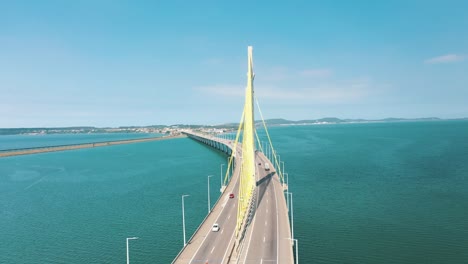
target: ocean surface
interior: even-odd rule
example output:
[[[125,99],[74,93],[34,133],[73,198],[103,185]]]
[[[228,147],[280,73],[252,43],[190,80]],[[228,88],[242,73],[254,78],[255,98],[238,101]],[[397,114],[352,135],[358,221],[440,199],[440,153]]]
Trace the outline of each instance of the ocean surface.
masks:
[[[55,134],[33,135],[0,135],[0,150],[20,149],[25,148],[31,148],[66,145],[76,144],[91,143],[132,139],[163,136],[161,134],[135,133],[97,133],[95,134]]]
[[[468,263],[468,121],[438,121],[434,122],[411,122],[274,127],[268,131],[289,175],[289,188],[294,197],[294,232],[299,242],[299,260],[304,263]],[[220,176],[220,165],[227,162],[224,155],[187,138],[59,152],[0,158],[0,263],[126,263],[126,237],[136,236],[140,239],[130,241],[130,263],[170,263],[183,246],[182,227],[181,194],[190,194],[185,200],[185,212],[188,237],[192,234],[205,216],[207,209],[207,175]],[[212,202],[219,196],[220,177],[211,177],[210,181]]]

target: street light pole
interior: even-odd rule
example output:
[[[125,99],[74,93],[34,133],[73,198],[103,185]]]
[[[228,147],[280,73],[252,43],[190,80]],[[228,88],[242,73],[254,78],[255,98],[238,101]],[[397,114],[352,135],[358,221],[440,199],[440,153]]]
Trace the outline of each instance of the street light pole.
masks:
[[[286,182],[287,188],[287,193],[286,191],[287,195],[287,207],[289,212],[289,188],[288,177],[288,173],[286,173],[287,179],[287,184]]]
[[[135,240],[139,238],[137,237],[128,237],[130,238],[126,238],[126,248],[127,264],[129,264],[129,240]]]
[[[294,221],[293,206],[293,194],[291,193],[289,193],[291,196],[290,204],[291,208],[291,216],[292,228],[291,226],[292,232],[291,230],[292,234],[292,238],[294,239]]]
[[[282,161],[282,172],[283,178],[284,176],[284,168],[285,170],[284,165],[284,161]],[[284,182],[284,178],[283,179]]]
[[[270,147],[271,146],[267,145],[267,157],[270,161],[271,160],[270,157],[270,153],[271,149],[270,151]]]
[[[211,210],[210,199],[210,177],[214,176],[213,175],[209,175],[208,177],[207,175],[208,181],[208,212],[209,214]]]
[[[268,154],[270,162],[272,159],[272,146],[270,145],[268,149]]]
[[[183,233],[184,247],[186,246],[186,242],[185,229],[185,221],[184,206],[184,198],[188,196],[191,196],[189,195],[182,195],[182,208],[183,224]]]
[[[232,176],[234,169],[234,158],[232,155],[229,157],[229,161],[231,164],[231,172],[229,176],[229,181],[232,177]]]
[[[295,251],[296,255],[296,260],[295,264],[296,264],[300,263],[298,261],[298,240],[296,239],[287,238],[290,240],[294,243],[295,243],[296,249]]]
[[[279,154],[277,154],[278,158],[278,165],[277,163],[278,167],[278,171],[282,172],[281,171],[281,159]]]
[[[298,256],[298,241],[299,240],[295,239],[294,240],[296,244],[296,264],[300,263],[297,261],[299,261]]]
[[[229,181],[232,176],[232,169],[234,165],[234,163],[232,157],[233,156],[228,156],[227,160],[228,168],[229,169],[230,167],[231,171],[230,174],[228,169],[228,174],[229,172],[228,176],[228,179]]]
[[[221,182],[220,180],[221,188],[220,186],[221,189],[219,190],[222,190],[223,183],[222,178],[223,170],[223,166],[226,164],[221,164],[220,174],[220,178]]]

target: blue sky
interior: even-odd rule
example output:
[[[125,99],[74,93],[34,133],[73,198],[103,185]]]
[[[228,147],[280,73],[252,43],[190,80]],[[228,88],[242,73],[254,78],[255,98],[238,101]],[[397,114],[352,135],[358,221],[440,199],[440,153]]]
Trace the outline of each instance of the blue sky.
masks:
[[[75,126],[79,125],[110,126],[188,123],[193,124],[216,124],[239,121],[242,111],[247,65],[247,45],[254,46],[255,91],[265,118],[283,118],[295,120],[328,117],[350,118],[423,117],[460,118],[468,115],[468,1],[182,1],[58,1],[0,1],[0,127]]]

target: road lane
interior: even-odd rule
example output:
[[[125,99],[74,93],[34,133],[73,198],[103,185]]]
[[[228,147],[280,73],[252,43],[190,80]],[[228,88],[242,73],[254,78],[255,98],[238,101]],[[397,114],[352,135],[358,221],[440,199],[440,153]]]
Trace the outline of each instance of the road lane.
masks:
[[[210,229],[205,232],[203,241],[200,246],[196,251],[189,263],[197,264],[198,263],[222,263],[224,259],[228,256],[232,247],[228,245],[232,243],[236,225],[237,215],[238,198],[237,196],[239,188],[239,177],[237,177],[234,187],[231,191],[227,193],[221,202],[222,210],[218,217],[214,220],[204,223],[211,226],[215,223],[219,223],[220,229],[218,232],[214,232]],[[232,193],[236,196],[231,199],[228,197],[228,193]],[[242,154],[238,151],[237,153],[238,157]]]
[[[292,249],[289,240],[290,234],[288,217],[283,188],[273,166],[270,163],[270,171],[265,171],[264,166],[265,162],[269,162],[261,152],[256,157],[259,174],[257,180],[257,190],[258,194],[257,207],[252,223],[248,228],[246,237],[242,251],[239,257],[239,263],[243,264],[266,263],[282,263],[293,263]]]
[[[278,249],[277,237],[278,227],[276,214],[277,210],[276,208],[277,204],[273,182],[275,176],[277,177],[275,173],[271,171],[265,171],[264,166],[266,160],[257,155],[256,162],[259,171],[257,189],[258,193],[257,208],[254,219],[254,228],[251,234],[247,252],[242,260],[244,264],[259,263],[266,261],[270,263],[277,263],[277,247]],[[259,162],[262,165],[258,165]]]
[[[236,166],[231,180],[221,198],[191,239],[187,247],[182,250],[176,258],[173,263],[227,263],[228,258],[230,259],[229,263],[278,263],[293,264],[293,254],[290,239],[291,234],[285,198],[283,189],[274,167],[261,152],[255,152],[257,188],[256,186],[256,208],[251,222],[247,227],[245,235],[239,249],[241,253],[235,254],[229,258],[232,249],[235,241],[234,235],[237,217],[237,204],[238,184],[240,172],[240,166]],[[236,160],[240,165],[241,157],[241,145],[236,151]],[[219,232],[212,232],[211,227],[215,222],[221,226]],[[265,162],[270,163],[270,171],[265,171],[264,166]],[[230,193],[234,193],[236,198],[225,201]],[[230,145],[231,141],[216,140]]]

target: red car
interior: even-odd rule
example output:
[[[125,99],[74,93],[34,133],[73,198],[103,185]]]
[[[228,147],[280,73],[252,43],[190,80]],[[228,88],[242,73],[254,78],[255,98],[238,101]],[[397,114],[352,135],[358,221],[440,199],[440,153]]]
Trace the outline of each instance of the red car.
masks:
[[[232,198],[230,199],[234,198],[234,194],[232,192],[229,196],[229,198]]]

